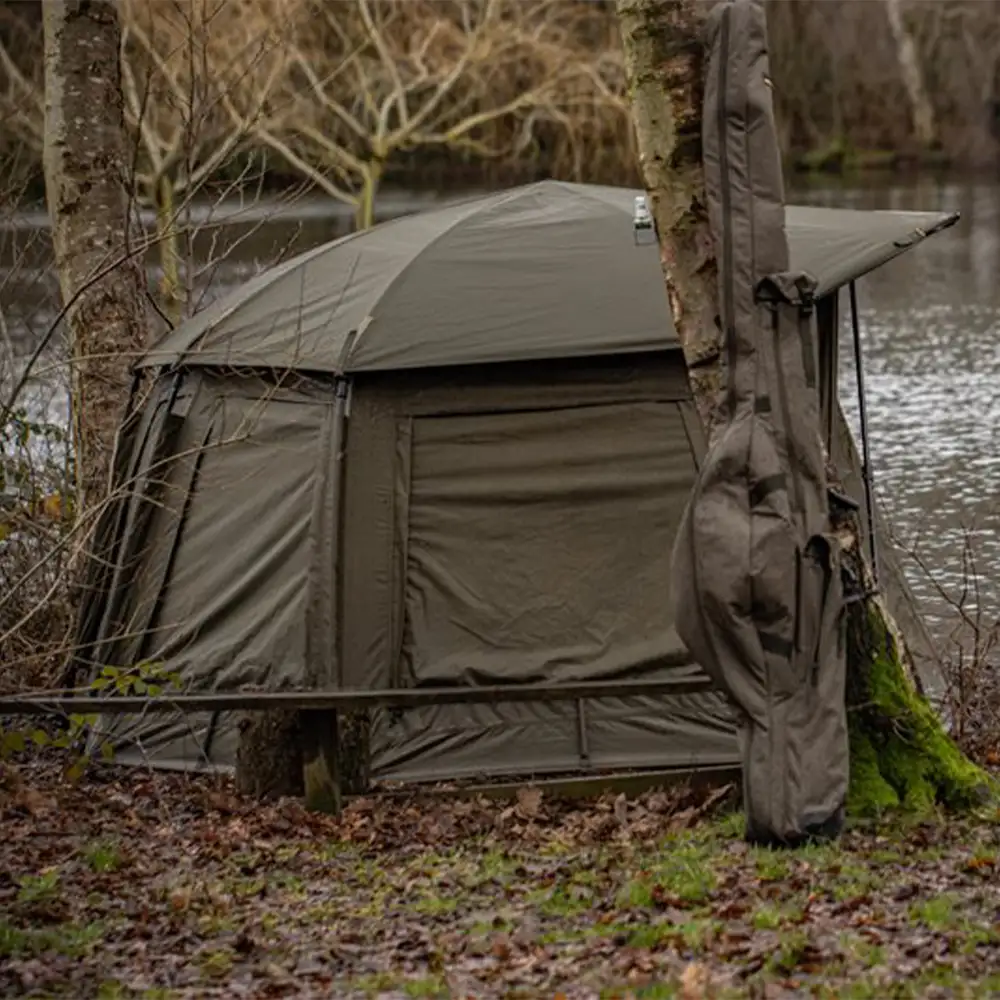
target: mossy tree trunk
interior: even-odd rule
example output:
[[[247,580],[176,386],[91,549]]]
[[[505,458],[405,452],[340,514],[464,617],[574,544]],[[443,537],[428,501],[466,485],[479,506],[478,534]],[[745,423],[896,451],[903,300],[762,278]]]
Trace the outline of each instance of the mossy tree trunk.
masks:
[[[703,75],[707,59],[703,31],[706,16],[714,5],[703,0],[617,0],[641,171],[658,233],[662,266],[674,324],[685,355],[696,405],[709,437],[718,425],[725,376],[717,303],[717,266],[707,211],[702,158]],[[848,701],[851,742],[851,786],[849,809],[857,816],[900,804],[922,810],[936,803],[959,809],[980,801],[990,785],[986,775],[965,759],[915,685],[911,657],[883,601],[876,596],[849,606]],[[857,518],[853,514],[835,526],[843,548],[845,566],[863,592],[869,590],[873,576],[865,560]]]

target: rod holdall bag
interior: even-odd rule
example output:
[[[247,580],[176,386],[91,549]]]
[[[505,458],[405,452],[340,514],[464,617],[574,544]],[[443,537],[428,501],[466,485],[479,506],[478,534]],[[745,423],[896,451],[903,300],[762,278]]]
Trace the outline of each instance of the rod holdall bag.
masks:
[[[719,265],[719,301],[726,367],[724,414],[699,471],[674,544],[672,564],[673,619],[683,642],[732,703],[739,719],[747,838],[759,844],[790,845],[838,835],[843,825],[849,764],[845,695],[846,676],[844,595],[839,542],[831,530],[824,454],[820,434],[817,326],[814,305],[815,280],[807,273],[791,273],[784,221],[784,194],[768,72],[765,16],[761,0],[724,0],[708,16],[708,61],[704,99],[703,142],[708,213]]]

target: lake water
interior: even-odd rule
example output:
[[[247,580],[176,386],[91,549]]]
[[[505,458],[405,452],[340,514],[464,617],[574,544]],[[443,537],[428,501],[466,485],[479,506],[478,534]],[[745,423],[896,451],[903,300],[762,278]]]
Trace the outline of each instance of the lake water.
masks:
[[[908,574],[938,638],[946,639],[953,618],[937,587],[957,596],[963,585],[963,540],[970,531],[982,590],[981,603],[995,618],[1000,601],[1000,271],[1000,185],[991,182],[922,180],[849,186],[794,185],[788,200],[830,206],[961,211],[961,222],[859,282],[870,435],[876,490],[898,536],[921,556],[934,579],[907,559]],[[203,282],[210,298],[235,286],[282,253],[299,252],[349,230],[350,214],[320,201],[300,201],[275,215],[273,209],[257,205],[224,218],[215,213],[213,235],[205,232],[196,243],[196,257],[207,258],[214,238],[235,248]],[[55,286],[50,266],[43,213],[21,215],[17,221],[18,246],[26,246],[15,280],[0,285],[11,339],[18,354],[28,351],[52,317]],[[58,356],[49,351],[30,399],[57,420],[66,408]],[[853,360],[845,315],[842,392],[849,419],[856,423]],[[435,199],[385,196],[379,214],[386,217],[425,208]],[[8,230],[0,257],[0,283],[13,260]]]

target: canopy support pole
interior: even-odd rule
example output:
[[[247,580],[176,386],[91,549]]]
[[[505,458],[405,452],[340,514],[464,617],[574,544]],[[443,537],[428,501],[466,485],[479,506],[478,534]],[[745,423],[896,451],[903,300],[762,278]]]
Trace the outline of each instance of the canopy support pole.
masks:
[[[311,680],[315,689],[343,688],[342,639],[340,613],[340,594],[342,538],[341,527],[343,496],[345,429],[350,398],[350,384],[347,378],[338,375],[334,384],[334,404],[329,439],[325,441],[323,459],[330,463],[330,476],[326,488],[317,494],[317,510],[313,513],[317,523],[325,521],[330,537],[330,547],[320,546],[321,564],[316,571],[318,580],[331,569],[328,560],[332,561],[331,599],[326,614],[318,612],[312,628],[311,658],[317,660]],[[306,807],[312,810],[337,815],[341,812],[342,801],[340,720],[336,706],[317,709],[303,709],[301,713],[304,793]]]
[[[849,288],[854,355],[858,396],[860,428],[862,451],[862,477],[865,495],[869,541],[873,577],[877,586],[878,576],[877,548],[874,517],[874,500],[867,417],[862,351],[856,281],[850,281]]]

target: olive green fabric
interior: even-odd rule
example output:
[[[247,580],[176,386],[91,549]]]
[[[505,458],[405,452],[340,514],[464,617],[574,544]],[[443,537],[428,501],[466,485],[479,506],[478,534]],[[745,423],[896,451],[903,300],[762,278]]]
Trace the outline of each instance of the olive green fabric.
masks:
[[[664,611],[669,582],[669,545],[695,473],[700,436],[679,351],[629,358],[357,377],[352,395],[344,505],[343,685],[351,688],[578,678],[659,677],[668,672],[697,673]],[[669,699],[603,699],[577,704],[453,706],[377,714],[373,726],[373,774],[406,781],[529,772],[548,773],[592,767],[734,764],[738,759],[732,718],[718,694]]]
[[[339,373],[591,356],[661,349],[676,345],[656,245],[634,243],[631,219],[635,190],[545,181],[407,216],[311,250],[266,272],[194,316],[160,341],[140,363],[145,366],[177,363]],[[958,217],[939,213],[862,211],[790,206],[786,215],[792,267],[815,276],[818,297],[873,269]]]
[[[324,500],[332,482],[334,392],[193,373],[152,410],[170,409],[180,422],[176,457],[162,466],[158,477],[173,500],[131,498],[147,514],[142,537],[129,544],[156,557],[139,565],[141,588],[121,578],[112,603],[124,627],[120,635],[102,634],[103,662],[124,665],[147,657],[180,674],[188,690],[313,686],[332,667],[332,683],[355,687],[699,675],[668,617],[670,545],[695,475],[702,443],[679,351],[602,361],[359,377],[353,383],[345,442],[342,514],[333,518]],[[406,780],[619,767],[682,767],[736,764],[735,724],[720,694],[665,698],[600,699],[578,704],[456,706],[375,714],[372,740],[374,777]],[[234,718],[206,714],[105,720],[121,758],[177,767],[231,765],[235,743]],[[200,442],[195,468],[186,462],[187,442]],[[338,629],[341,637],[333,652],[319,641]],[[328,531],[335,522],[343,527],[339,542]],[[339,585],[339,608],[330,607]]]
[[[143,363],[184,362],[158,373],[145,408],[123,428],[116,468],[116,497],[101,516],[100,539],[107,558],[93,564],[79,632],[81,657],[89,670],[152,659],[179,673],[188,690],[325,686],[382,688],[418,682],[575,677],[649,677],[696,672],[670,618],[667,555],[704,450],[680,351],[670,329],[656,249],[632,243],[632,191],[545,182],[443,208],[319,248],[263,275],[176,330]],[[604,768],[732,765],[740,761],[734,716],[719,692],[666,699],[602,699],[584,704],[452,706],[375,715],[373,775],[411,780]],[[791,209],[789,241],[832,278],[875,266],[947,216]],[[183,768],[230,766],[237,738],[232,717],[206,715],[105,720],[124,759]]]
[[[791,845],[822,832],[837,833],[842,825],[848,784],[849,753],[845,698],[844,598],[839,545],[830,521],[822,433],[813,277],[788,269],[790,259],[784,225],[782,176],[768,76],[766,21],[762,0],[731,0],[716,7],[711,18],[703,125],[708,216],[719,255],[719,299],[728,365],[725,417],[704,459],[673,546],[672,607],[680,635],[691,652],[738,709],[743,760],[743,790],[748,836],[755,842]]]
[[[317,628],[310,629],[310,611],[332,601],[332,550],[327,519],[316,515],[329,482],[330,454],[321,445],[329,435],[334,408],[333,394],[315,395],[255,379],[225,380],[206,373],[188,376],[180,392],[168,381],[150,408],[153,417],[166,414],[176,425],[169,452],[149,434],[141,457],[144,473],[121,491],[127,508],[117,556],[120,570],[101,596],[105,614],[98,633],[82,636],[95,644],[93,658],[100,665],[128,666],[148,659],[162,665],[189,689],[294,688],[315,682],[308,651]],[[213,720],[158,716],[109,720],[110,731],[123,747],[141,737],[142,752],[157,755],[178,739],[187,742]],[[322,558],[321,573],[311,571]]]

